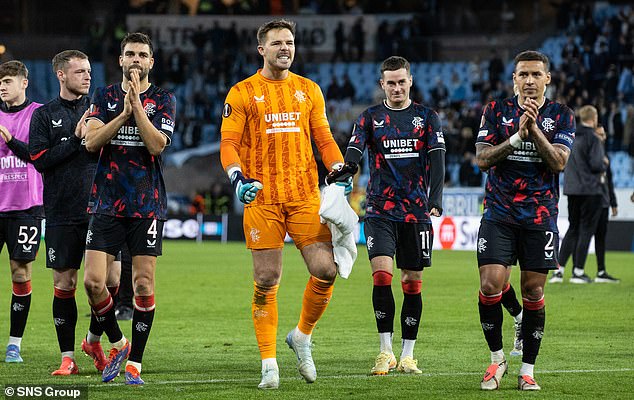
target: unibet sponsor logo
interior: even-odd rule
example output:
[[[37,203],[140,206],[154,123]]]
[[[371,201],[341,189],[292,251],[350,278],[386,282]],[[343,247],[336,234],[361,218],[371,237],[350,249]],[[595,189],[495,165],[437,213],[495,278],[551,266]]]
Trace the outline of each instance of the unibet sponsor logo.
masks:
[[[265,114],[265,122],[270,123],[274,122],[287,121],[295,121],[300,120],[301,114],[300,112],[285,112],[283,113],[269,113]]]
[[[382,141],[382,144],[385,150],[385,159],[414,158],[419,156],[416,146],[418,139],[410,139],[405,138],[401,139],[387,139]]]
[[[418,139],[389,139],[383,141],[383,145],[385,149],[393,148],[391,149],[398,148],[414,148]]]
[[[118,132],[118,135],[138,135],[138,128],[134,126],[121,126]]]

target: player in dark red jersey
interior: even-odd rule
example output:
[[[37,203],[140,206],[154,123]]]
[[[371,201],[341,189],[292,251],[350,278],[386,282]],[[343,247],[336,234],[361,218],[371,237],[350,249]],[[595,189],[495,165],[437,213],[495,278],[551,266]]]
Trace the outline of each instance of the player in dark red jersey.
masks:
[[[558,174],[564,169],[574,140],[575,124],[573,112],[566,106],[545,98],[546,85],[550,84],[549,59],[539,52],[525,51],[516,56],[513,79],[519,94],[514,97],[489,103],[484,110],[476,145],[478,167],[489,172],[485,189],[484,210],[477,243],[477,254],[480,276],[479,311],[482,328],[491,352],[491,362],[481,383],[482,390],[496,390],[508,367],[502,347],[502,293],[506,285],[508,268],[519,260],[521,272],[523,307],[522,331],[523,337],[523,355],[518,380],[518,390],[540,390],[532,374],[544,331],[545,315],[543,289],[548,271],[556,268],[559,243],[557,225],[559,190]]]
[[[380,341],[380,352],[371,371],[375,375],[384,375],[396,367],[402,372],[420,374],[413,352],[422,312],[421,286],[423,269],[430,266],[433,238],[431,216],[440,216],[442,212],[442,193],[445,168],[444,164],[445,144],[439,116],[435,111],[412,101],[409,96],[413,82],[409,62],[402,57],[391,56],[381,64],[381,86],[387,98],[382,103],[366,109],[356,121],[345,157],[346,163],[358,164],[367,147],[370,169],[370,178],[367,185],[365,232],[374,283],[372,299]],[[391,284],[395,254],[397,267],[401,270],[401,283],[404,296],[401,314],[402,339],[402,351],[398,367],[392,349],[392,338],[395,307]]]
[[[112,345],[108,364],[103,371],[102,380],[106,382],[113,380],[119,373],[123,361],[129,357],[125,372],[126,383],[136,385],[144,383],[140,376],[142,358],[154,317],[154,286],[156,259],[162,252],[162,230],[167,208],[166,194],[162,171],[161,153],[169,143],[174,130],[175,100],[172,94],[149,83],[148,76],[154,62],[152,42],[147,35],[140,33],[129,33],[122,40],[119,61],[123,71],[122,83],[97,89],[93,96],[86,132],[86,148],[90,151],[101,151],[89,202],[90,223],[86,241],[86,268],[84,282],[90,304]],[[115,315],[112,298],[106,288],[107,263],[120,251],[125,242],[133,260],[133,282],[135,297],[135,309],[133,315],[132,349],[120,330]]]

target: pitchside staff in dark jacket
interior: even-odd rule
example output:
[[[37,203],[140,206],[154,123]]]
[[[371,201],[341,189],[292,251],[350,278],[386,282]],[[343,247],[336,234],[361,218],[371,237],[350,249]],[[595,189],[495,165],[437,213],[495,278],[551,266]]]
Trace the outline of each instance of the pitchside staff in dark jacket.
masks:
[[[88,96],[91,80],[91,67],[87,56],[79,50],[66,50],[56,55],[51,62],[60,86],[60,92],[58,97],[35,111],[29,131],[29,151],[32,162],[43,177],[44,187],[43,191],[46,220],[46,265],[53,270],[54,292],[53,307],[53,318],[62,357],[61,366],[51,375],[70,375],[79,373],[74,357],[75,330],[77,319],[77,307],[75,299],[77,276],[85,249],[88,220],[87,206],[89,193],[98,160],[98,153],[88,153],[83,144],[83,127],[90,101]],[[107,361],[98,340],[103,331],[92,313],[88,336],[95,336],[98,342],[92,344],[82,342],[82,349],[94,358],[97,369],[102,370]],[[116,292],[118,285],[118,270],[109,277],[109,290]]]
[[[612,174],[607,153],[603,161],[606,165],[606,171],[601,177],[601,198],[600,209],[592,212],[599,214],[598,221],[594,232],[595,240],[595,250],[597,262],[597,275],[594,281],[598,283],[619,283],[618,279],[613,277],[607,273],[605,263],[605,243],[606,239],[610,208],[612,209],[612,216],[616,216],[618,212],[616,198],[612,178]],[[560,258],[560,267],[558,271],[554,272],[550,280],[551,283],[563,282],[563,277],[564,267],[570,255],[569,249],[564,253],[562,248],[562,255]],[[600,141],[604,149],[606,136],[604,128],[598,125],[594,133]],[[572,277],[580,283],[586,283],[586,279],[580,278]]]
[[[584,269],[590,241],[596,230],[601,214],[602,189],[605,178],[604,174],[608,165],[604,150],[599,139],[594,133],[598,123],[598,114],[595,107],[587,105],[580,108],[578,113],[580,122],[576,135],[575,144],[571,152],[569,163],[564,172],[564,194],[568,196],[568,217],[570,224],[569,228],[562,242],[560,256],[560,265],[564,266],[571,253],[573,261],[573,274],[570,279],[570,283],[588,283],[592,280],[585,274]],[[554,283],[563,280],[563,271],[558,269],[551,278]]]

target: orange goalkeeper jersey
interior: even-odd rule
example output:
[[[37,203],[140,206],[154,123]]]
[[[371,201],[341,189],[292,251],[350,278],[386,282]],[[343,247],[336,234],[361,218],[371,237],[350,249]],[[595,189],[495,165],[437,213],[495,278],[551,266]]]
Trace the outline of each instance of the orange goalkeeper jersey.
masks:
[[[281,80],[271,80],[264,77],[258,72],[230,89],[225,102],[221,130],[221,159],[224,169],[233,164],[239,164],[245,177],[259,180],[264,186],[252,204],[275,204],[301,200],[318,195],[318,175],[311,142],[311,133],[328,170],[335,162],[342,162],[343,157],[331,134],[325,110],[325,103],[321,90],[315,82],[290,72],[288,78]]]

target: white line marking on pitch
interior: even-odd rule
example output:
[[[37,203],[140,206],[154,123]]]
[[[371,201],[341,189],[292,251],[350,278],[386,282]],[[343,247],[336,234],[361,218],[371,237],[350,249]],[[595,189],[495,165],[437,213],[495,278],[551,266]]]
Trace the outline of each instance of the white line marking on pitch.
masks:
[[[156,381],[148,380],[147,385],[175,385],[198,384],[246,383],[257,383],[257,376],[252,378],[242,379],[212,379],[190,380]],[[592,373],[621,372],[629,372],[634,371],[634,368],[621,368],[617,369],[586,369],[564,370],[552,370],[538,371],[538,374],[569,374]],[[349,379],[353,378],[358,379],[385,379],[383,378],[365,374],[340,375],[318,376],[318,380],[333,379]],[[435,373],[424,373],[420,376],[432,377],[439,376],[478,376],[483,374],[479,372],[439,372]],[[123,386],[125,383],[110,383],[108,384],[88,384],[92,388],[105,388],[113,386]],[[300,377],[288,377],[279,379],[282,381],[303,380]],[[397,377],[410,377],[414,375],[400,374],[388,375],[392,378]]]

